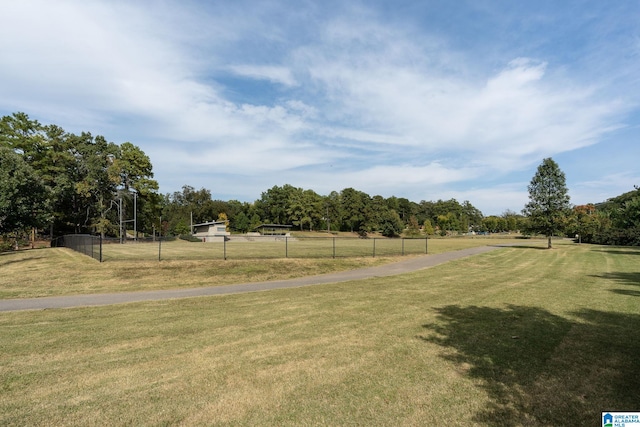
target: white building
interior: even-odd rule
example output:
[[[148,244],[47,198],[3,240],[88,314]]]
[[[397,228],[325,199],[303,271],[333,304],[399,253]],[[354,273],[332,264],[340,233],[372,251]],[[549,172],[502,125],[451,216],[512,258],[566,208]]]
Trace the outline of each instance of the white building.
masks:
[[[224,240],[224,239],[231,234],[226,230],[226,226],[225,221],[212,221],[207,223],[196,224],[193,225],[193,236],[200,238],[204,242],[220,242]]]

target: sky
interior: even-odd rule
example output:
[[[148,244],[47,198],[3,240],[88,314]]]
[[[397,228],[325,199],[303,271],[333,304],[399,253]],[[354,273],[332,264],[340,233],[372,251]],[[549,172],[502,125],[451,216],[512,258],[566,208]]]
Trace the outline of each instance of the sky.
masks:
[[[21,111],[43,124],[55,124],[72,133],[87,131],[119,144],[129,141],[141,148],[151,159],[161,194],[181,191],[182,185],[209,189],[214,199],[252,202],[271,186],[288,184],[324,195],[350,187],[374,195],[403,197],[413,201],[446,199],[468,200],[486,215],[499,215],[508,210],[520,212],[528,200],[527,186],[543,159],[551,156],[565,173],[572,204],[598,203],[640,186],[640,2],[634,1],[400,0],[389,1],[169,0],[150,1],[92,0],[6,0],[2,5],[3,22],[0,28],[0,117]]]

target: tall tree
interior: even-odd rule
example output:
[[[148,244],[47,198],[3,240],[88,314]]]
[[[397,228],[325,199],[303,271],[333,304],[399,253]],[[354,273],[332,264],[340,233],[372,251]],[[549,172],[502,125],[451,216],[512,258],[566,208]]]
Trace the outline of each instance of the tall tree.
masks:
[[[265,220],[275,224],[288,224],[290,217],[289,212],[290,204],[293,195],[298,189],[286,183],[284,186],[280,187],[276,185],[262,194],[258,204],[263,211],[261,216]]]
[[[383,236],[390,237],[396,237],[400,236],[403,231],[404,227],[404,223],[398,214],[395,210],[387,209],[380,220],[379,228]]]
[[[564,229],[564,221],[570,209],[570,202],[565,175],[561,170],[556,162],[551,158],[545,158],[537,170],[528,187],[530,201],[523,210],[523,214],[529,218],[529,230],[536,233],[543,234],[548,238],[548,249],[552,248],[551,237]]]
[[[23,159],[20,155],[5,147],[0,147],[0,234],[15,233],[23,231],[28,228],[42,225],[45,213],[44,207],[46,202],[45,188],[41,180],[34,171]]]
[[[340,194],[341,210],[344,216],[343,220],[346,227],[352,232],[367,231],[366,223],[369,218],[370,203],[371,199],[369,195],[363,192],[350,188],[344,188]]]
[[[335,230],[340,230],[342,223],[343,211],[342,213],[341,196],[337,191],[332,191],[329,195],[324,197],[324,203],[322,217],[328,231]]]

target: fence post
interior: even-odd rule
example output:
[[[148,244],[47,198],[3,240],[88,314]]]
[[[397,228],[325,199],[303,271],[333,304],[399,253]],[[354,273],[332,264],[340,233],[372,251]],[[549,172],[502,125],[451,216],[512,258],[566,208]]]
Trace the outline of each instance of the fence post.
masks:
[[[285,236],[285,258],[288,258],[288,237]]]
[[[162,235],[160,235],[158,240],[159,244],[158,255],[158,260],[160,263],[161,259],[161,249]]]
[[[103,260],[103,250],[102,246],[103,242],[102,235],[100,235],[99,238],[99,257],[100,257],[99,261],[102,262]]]
[[[223,237],[223,258],[226,262],[227,259],[226,252],[226,238],[225,236],[221,236]]]
[[[336,238],[334,236],[333,238],[333,259],[335,259],[336,253],[336,249],[335,242]]]
[[[405,239],[403,238],[401,238],[402,247],[401,254],[403,257],[405,254],[404,246],[405,242]]]
[[[428,254],[428,236],[425,236],[425,254]]]
[[[376,238],[373,238],[373,256],[375,259],[376,247]]]

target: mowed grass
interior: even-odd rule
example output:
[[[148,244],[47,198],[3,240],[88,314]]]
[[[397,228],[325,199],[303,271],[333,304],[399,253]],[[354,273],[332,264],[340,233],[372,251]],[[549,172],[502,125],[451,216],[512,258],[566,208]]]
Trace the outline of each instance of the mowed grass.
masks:
[[[162,243],[161,252],[165,256],[158,262],[158,244],[114,244],[104,245],[105,262],[101,263],[89,257],[65,248],[48,248],[5,253],[0,253],[0,298],[17,298],[80,294],[120,292],[227,285],[232,284],[286,279],[378,265],[402,259],[398,251],[396,256],[355,256],[331,258],[331,252],[317,258],[310,257],[321,245],[325,251],[332,251],[331,239],[312,239],[308,251],[303,250],[304,241],[290,242],[300,256],[285,259],[284,242],[240,242],[235,245],[245,249],[242,257],[223,259],[221,253],[214,258],[211,253],[221,244],[193,243],[180,240]],[[437,253],[503,242],[517,242],[513,239],[429,239],[429,253]],[[372,249],[372,239],[349,239],[337,245],[360,245]],[[378,248],[392,244],[400,247],[402,241],[395,239],[387,244],[384,239],[376,239]],[[272,260],[274,246],[281,258]],[[408,247],[412,244],[407,241],[404,246]],[[420,240],[421,247],[426,243]],[[541,240],[533,243],[542,244]]]
[[[525,425],[600,426],[601,411],[640,409],[640,250],[558,243],[553,251],[526,247],[505,248],[410,274],[351,282],[257,293],[88,308],[0,313],[0,425],[222,425],[245,426],[358,425],[375,426],[472,425],[505,426]]]
[[[445,238],[421,239],[379,238],[320,237],[323,233],[316,233],[316,238],[306,235],[275,240],[268,237],[243,239],[236,236],[226,242],[188,242],[181,240],[166,242],[129,243],[123,244],[112,243],[103,245],[103,261],[108,262],[127,260],[150,261],[195,260],[251,260],[255,261],[267,259],[294,258],[328,258],[421,255],[428,253],[436,253],[502,242],[517,242],[514,238],[508,236],[502,237]],[[94,250],[99,251],[97,245]]]

